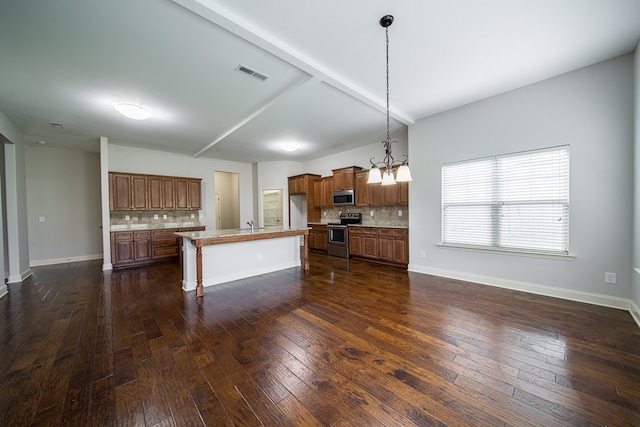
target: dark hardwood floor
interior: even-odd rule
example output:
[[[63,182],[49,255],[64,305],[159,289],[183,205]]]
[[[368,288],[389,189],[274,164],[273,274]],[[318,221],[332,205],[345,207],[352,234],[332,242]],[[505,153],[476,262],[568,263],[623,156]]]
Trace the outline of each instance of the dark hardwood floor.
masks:
[[[640,426],[640,330],[627,312],[413,273],[399,269],[312,253],[309,273],[296,268],[208,288],[204,299],[196,300],[194,292],[182,293],[177,264],[169,263],[102,274],[99,261],[35,268],[33,276],[20,285],[9,285],[10,293],[0,301],[0,426],[42,425],[91,426],[125,425],[290,426],[433,426]]]

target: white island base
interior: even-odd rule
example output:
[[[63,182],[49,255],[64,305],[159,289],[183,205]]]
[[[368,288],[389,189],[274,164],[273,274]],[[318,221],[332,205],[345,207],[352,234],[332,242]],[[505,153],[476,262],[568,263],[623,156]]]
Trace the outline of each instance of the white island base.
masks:
[[[198,296],[203,296],[205,287],[285,269],[300,266],[308,270],[308,249],[307,244],[308,228],[288,228],[276,227],[249,232],[244,230],[225,230],[176,233],[182,239],[181,258],[183,276],[182,287],[184,291],[196,291]],[[304,247],[301,255],[300,236],[304,236]]]

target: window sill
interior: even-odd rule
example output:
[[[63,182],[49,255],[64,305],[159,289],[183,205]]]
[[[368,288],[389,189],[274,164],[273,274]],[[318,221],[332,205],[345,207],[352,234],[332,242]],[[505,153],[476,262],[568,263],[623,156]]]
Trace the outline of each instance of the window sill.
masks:
[[[437,244],[436,246],[441,249],[463,250],[465,251],[489,253],[494,253],[504,255],[519,256],[539,258],[554,259],[569,261],[575,260],[577,256],[569,254],[555,254],[540,252],[524,251],[500,249],[485,248],[450,244]]]

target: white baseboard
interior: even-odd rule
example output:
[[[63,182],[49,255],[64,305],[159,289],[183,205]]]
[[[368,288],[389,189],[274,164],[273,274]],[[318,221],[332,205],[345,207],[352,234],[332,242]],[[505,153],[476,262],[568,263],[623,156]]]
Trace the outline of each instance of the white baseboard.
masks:
[[[640,328],[640,309],[636,303],[632,300],[630,302],[630,308],[629,310],[632,316]]]
[[[32,275],[32,273],[31,269],[29,269],[25,271],[18,275],[11,275],[7,278],[7,282],[8,284],[19,283],[23,282],[27,278]]]
[[[7,284],[2,283],[0,286],[0,298],[8,294],[8,289],[6,285]]]
[[[103,254],[95,254],[93,255],[85,255],[81,256],[60,258],[48,259],[42,260],[30,261],[30,267],[34,267],[60,264],[76,262],[85,261],[98,260],[103,259]]]
[[[628,299],[586,292],[566,289],[530,283],[502,279],[498,278],[458,272],[421,266],[409,265],[409,271],[471,282],[486,285],[525,292],[579,302],[588,303],[613,308],[626,310],[630,312],[640,327],[638,311],[638,306],[635,307],[636,315],[634,315],[632,307],[633,301]]]

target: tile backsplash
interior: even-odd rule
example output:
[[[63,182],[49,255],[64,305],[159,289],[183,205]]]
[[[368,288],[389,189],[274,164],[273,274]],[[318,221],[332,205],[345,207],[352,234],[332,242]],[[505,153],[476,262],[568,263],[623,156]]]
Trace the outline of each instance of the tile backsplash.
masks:
[[[196,211],[178,211],[173,210],[169,211],[110,211],[110,225],[137,225],[142,224],[154,226],[155,225],[159,226],[170,223],[189,224],[195,226],[199,226],[199,213]]]
[[[339,217],[340,213],[362,213],[363,225],[378,226],[395,226],[408,227],[408,206],[390,206],[368,207],[343,206],[338,208],[326,208],[322,209],[321,218],[321,223],[333,223],[340,222]],[[373,216],[370,215],[373,211]],[[402,215],[399,215],[400,211]]]

